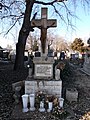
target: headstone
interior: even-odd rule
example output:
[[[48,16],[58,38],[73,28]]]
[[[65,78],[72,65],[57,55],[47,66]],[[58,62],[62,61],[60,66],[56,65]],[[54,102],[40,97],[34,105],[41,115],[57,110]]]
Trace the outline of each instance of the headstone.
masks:
[[[10,55],[10,59],[13,64],[15,61],[16,56],[17,55],[14,54]]]
[[[57,60],[57,52],[54,52],[54,60]]]
[[[40,58],[42,57],[36,57],[38,58],[34,58],[33,61],[35,65],[34,78],[39,79],[48,79],[46,78],[51,79],[53,78],[53,67],[54,59],[52,57],[48,57],[42,58],[44,57]]]
[[[42,52],[41,50],[42,54],[42,55],[46,56],[47,54],[46,44],[47,36],[47,29],[51,27],[56,27],[56,19],[47,19],[47,8],[42,8],[41,11],[41,19],[36,19],[31,21],[31,26],[34,27],[38,27],[41,31],[41,38],[40,36],[41,44],[41,48]]]
[[[71,61],[72,60],[75,60],[75,53],[72,53],[70,56]]]
[[[49,50],[48,53],[48,57],[53,57],[53,50]]]
[[[7,58],[8,59],[9,52],[3,52],[3,58]]]
[[[35,52],[35,57],[41,57],[41,53],[39,52]]]
[[[60,71],[61,70],[57,69],[55,71],[55,80],[60,80]]]
[[[40,36],[41,44],[41,55],[40,59],[39,57],[34,58],[33,63],[34,61],[35,69],[34,74],[34,78],[42,78],[40,79],[45,78],[53,78],[53,67],[54,59],[50,57],[47,57],[48,51],[46,46],[47,36],[47,29],[50,27],[56,27],[56,20],[54,19],[55,20],[51,19],[47,19],[47,8],[42,8],[41,11],[41,17],[40,21],[39,19],[32,20],[31,24],[33,27],[37,27],[40,28],[41,32],[41,38]]]
[[[85,60],[83,65],[83,69],[82,69],[86,74],[90,75],[90,56],[87,55],[90,54],[90,52],[86,52],[88,53],[85,55]]]
[[[47,29],[50,27],[56,27],[56,20],[48,19],[47,18],[47,8],[42,8],[41,11],[41,19],[36,19],[31,21],[31,25],[34,27],[38,27],[41,31],[41,38],[40,36],[41,44],[41,56],[40,58],[37,54],[33,59],[34,67],[34,74],[33,78],[30,78],[28,77],[25,82],[25,94],[29,94],[34,93],[40,91],[46,91],[49,93],[47,94],[55,95],[59,97],[61,97],[62,85],[62,81],[60,80],[55,80],[53,77],[53,70],[54,58],[52,57],[48,57],[48,52],[47,48],[49,47],[46,46],[47,36]]]
[[[85,57],[85,61],[84,62],[82,71],[89,75],[90,75],[90,39],[86,42],[89,44],[87,53],[86,53]]]
[[[77,92],[76,88],[67,88],[66,91],[66,98],[69,102],[73,102],[73,101],[77,102],[78,98],[78,90]]]
[[[65,58],[65,54],[66,53],[62,52],[60,54],[60,60],[64,60]]]

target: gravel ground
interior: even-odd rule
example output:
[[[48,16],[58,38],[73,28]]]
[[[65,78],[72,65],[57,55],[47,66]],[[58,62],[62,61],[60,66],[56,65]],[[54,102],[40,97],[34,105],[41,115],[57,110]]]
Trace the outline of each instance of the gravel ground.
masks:
[[[78,102],[73,102],[71,103],[67,101],[65,103],[65,109],[66,107],[69,113],[70,111],[71,115],[69,116],[64,120],[78,120],[86,113],[90,111],[90,76],[87,75],[83,73],[79,70],[79,68],[73,66],[72,73],[72,75],[67,79],[63,80],[63,84],[64,88],[69,87],[73,87],[77,88],[77,89],[79,93],[79,97]],[[17,71],[19,72],[13,71],[13,64],[9,63],[0,63],[0,120],[10,120],[10,118],[12,111],[14,107],[14,100],[12,96],[13,95],[12,88],[12,83],[14,83],[18,81],[25,80],[28,72],[26,68],[24,71]],[[53,117],[50,115],[44,114],[46,115],[41,116],[43,117],[47,116],[48,119],[49,120],[57,120],[57,118]],[[36,120],[40,120],[40,119],[44,120],[42,117],[41,119],[38,113],[37,117],[38,116]],[[31,120],[34,120],[35,119],[35,115],[34,118]],[[90,120],[90,119],[84,119],[86,120]],[[49,116],[51,117],[49,118],[48,118]]]
[[[5,62],[6,63],[0,63],[0,120],[10,120],[10,116],[13,108],[13,103],[14,101],[12,95],[13,95],[12,88],[12,83],[14,83],[21,80],[25,80],[27,76],[27,70],[15,72],[14,70],[13,72],[13,64]]]

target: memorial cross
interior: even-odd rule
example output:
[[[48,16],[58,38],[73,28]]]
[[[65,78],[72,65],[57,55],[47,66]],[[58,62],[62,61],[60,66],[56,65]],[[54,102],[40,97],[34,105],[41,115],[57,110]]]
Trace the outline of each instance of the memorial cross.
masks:
[[[57,22],[56,19],[47,19],[47,8],[42,8],[41,11],[41,19],[33,19],[31,22],[31,26],[34,27],[38,27],[41,31],[41,36],[40,38],[41,42],[41,46],[42,52],[44,55],[46,51],[46,47],[47,33],[47,29],[51,27],[56,27],[57,26]]]

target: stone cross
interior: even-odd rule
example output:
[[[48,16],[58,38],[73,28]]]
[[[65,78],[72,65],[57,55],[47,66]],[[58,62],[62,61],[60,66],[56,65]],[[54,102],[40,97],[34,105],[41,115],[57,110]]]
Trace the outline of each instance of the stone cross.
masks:
[[[38,27],[41,31],[41,38],[40,36],[41,44],[41,49],[43,54],[47,53],[46,52],[46,47],[47,33],[47,29],[50,27],[56,27],[57,26],[57,22],[56,19],[47,19],[47,8],[42,8],[41,11],[41,19],[35,19],[31,21],[31,26],[34,27]]]

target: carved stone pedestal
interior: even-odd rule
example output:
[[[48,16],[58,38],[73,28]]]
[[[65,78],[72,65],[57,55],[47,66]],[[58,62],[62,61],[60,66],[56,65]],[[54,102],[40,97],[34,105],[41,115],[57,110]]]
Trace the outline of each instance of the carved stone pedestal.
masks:
[[[56,95],[57,97],[61,97],[62,91],[62,81],[60,80],[39,80],[41,81],[37,80],[26,80],[25,83],[25,94],[30,94],[35,92],[35,93],[39,91],[43,91],[51,95]]]

